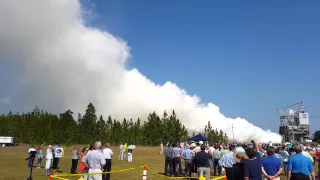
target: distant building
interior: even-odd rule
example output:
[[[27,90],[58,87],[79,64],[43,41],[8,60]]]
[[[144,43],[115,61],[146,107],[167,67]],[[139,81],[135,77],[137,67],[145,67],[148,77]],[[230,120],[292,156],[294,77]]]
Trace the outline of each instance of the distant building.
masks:
[[[304,106],[301,102],[299,110],[288,109],[282,110],[282,114],[280,116],[280,123],[279,132],[283,137],[283,141],[286,142],[306,142],[306,141],[311,139],[310,134],[309,115],[308,113],[304,111]]]

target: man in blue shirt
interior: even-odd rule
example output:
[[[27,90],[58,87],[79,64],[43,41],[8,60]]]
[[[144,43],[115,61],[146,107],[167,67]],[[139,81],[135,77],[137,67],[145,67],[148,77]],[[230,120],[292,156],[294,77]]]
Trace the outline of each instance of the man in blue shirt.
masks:
[[[313,180],[315,180],[315,175],[313,166],[311,160],[303,155],[302,152],[302,150],[300,146],[295,146],[294,151],[295,149],[296,154],[292,156],[289,160],[288,165],[288,180],[310,180],[310,173],[311,175]]]
[[[267,154],[268,156],[262,159],[262,171],[266,178],[267,179],[280,180],[280,176],[282,172],[282,164],[280,160],[276,157],[275,156],[275,151],[273,148],[269,148],[267,151]]]
[[[177,175],[176,169],[178,165],[179,166],[178,170],[178,174],[181,175],[182,175],[182,169],[181,164],[180,153],[181,149],[175,144],[173,146],[173,153],[174,157],[173,162],[173,174],[176,175]]]
[[[187,145],[185,149],[182,152],[182,158],[184,159],[185,163],[185,174],[186,176],[187,172],[189,173],[189,177],[191,177],[192,169],[193,168],[192,163],[192,152],[193,154],[192,150],[191,150],[189,145]]]

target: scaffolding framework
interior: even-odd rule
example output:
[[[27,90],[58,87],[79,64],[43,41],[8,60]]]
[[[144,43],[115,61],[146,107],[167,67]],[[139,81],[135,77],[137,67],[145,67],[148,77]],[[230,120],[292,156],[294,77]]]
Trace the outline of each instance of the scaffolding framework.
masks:
[[[309,118],[309,114],[304,110],[304,102],[301,102],[294,104],[286,107],[286,108],[277,109],[280,115],[280,121],[279,132],[283,137],[283,141],[286,142],[302,142],[310,138]],[[295,110],[293,107],[299,105],[299,108]]]

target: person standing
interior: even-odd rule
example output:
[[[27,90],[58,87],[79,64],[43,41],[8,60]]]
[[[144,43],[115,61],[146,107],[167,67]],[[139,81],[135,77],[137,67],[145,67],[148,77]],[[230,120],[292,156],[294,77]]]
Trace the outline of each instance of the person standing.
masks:
[[[41,145],[39,146],[38,147],[38,158],[37,169],[41,169],[42,158],[43,159],[44,158],[44,154],[42,149],[42,145]]]
[[[160,155],[164,154],[163,153],[163,143],[161,143],[160,146]]]
[[[50,170],[53,157],[53,152],[52,152],[53,150],[51,145],[48,145],[48,149],[46,151],[46,167],[45,165],[46,172],[46,176],[50,176]]]
[[[127,154],[127,150],[128,146],[126,142],[123,147],[123,160],[126,160]]]
[[[31,168],[29,169],[33,168],[34,159],[35,159],[37,152],[35,148],[35,146],[31,146],[31,147],[28,151],[29,155],[28,162],[28,168]]]
[[[288,168],[288,163],[290,156],[285,145],[284,147],[283,145],[282,149],[283,150],[279,153],[283,160],[283,166],[284,174],[286,174],[288,169],[287,166]]]
[[[103,153],[101,153],[101,142],[99,141],[97,141],[94,146],[94,150],[93,150],[85,156],[82,160],[82,161],[89,170],[88,173],[89,174],[88,179],[91,180],[102,180],[102,174],[94,174],[97,173],[102,173],[102,168],[105,166],[106,162],[104,158]]]
[[[111,165],[113,153],[111,149],[110,148],[110,144],[108,143],[107,142],[106,147],[103,151],[104,158],[106,162],[105,166],[104,167],[104,172],[110,172],[111,170]],[[103,175],[103,180],[108,180],[110,179],[110,175],[112,174],[108,173]]]
[[[128,146],[128,150],[127,149],[128,153],[128,162],[132,162],[133,158],[133,149],[131,148],[129,148],[131,146]]]
[[[317,147],[316,149],[315,158],[318,163],[318,167],[317,165],[318,169],[318,175],[320,178],[320,170],[319,172],[320,168],[320,147]]]
[[[120,152],[118,160],[122,161],[123,160],[124,152],[124,147],[121,141],[120,147],[118,148],[120,148]]]
[[[191,150],[189,145],[186,145],[186,147],[182,152],[182,158],[184,159],[185,163],[185,169],[184,171],[186,176],[188,171],[188,176],[191,177],[192,169],[193,168],[192,165],[192,150]]]
[[[78,173],[81,174],[86,174],[88,173],[88,169],[84,163],[83,164],[82,160],[86,155],[89,151],[89,149],[90,148],[86,147],[82,149],[82,152],[80,157],[80,161]],[[87,180],[87,175],[83,175],[82,177],[81,175],[81,178]]]
[[[313,165],[311,160],[302,154],[302,150],[301,146],[296,146],[294,149],[296,154],[292,156],[289,160],[288,165],[288,174],[287,179],[290,180],[310,180],[310,174],[312,178],[312,180],[315,180],[315,174]]]
[[[237,152],[233,153],[233,156],[236,163],[234,164],[233,165],[233,176],[232,174],[233,180],[243,180],[244,178],[244,162],[249,159],[247,155],[245,154],[247,153],[240,152]]]
[[[275,151],[273,148],[269,148],[267,151],[267,156],[262,159],[262,171],[265,177],[264,176],[264,180],[280,180],[280,176],[282,172],[282,164],[280,159],[276,157],[275,156]]]
[[[209,160],[211,160],[213,158],[211,154],[205,152],[206,146],[203,144],[201,144],[200,149],[201,151],[196,154],[195,157],[195,161],[197,164],[198,169],[198,173],[199,175],[201,170],[202,171],[204,176],[205,176],[206,180],[210,180],[210,165]]]
[[[216,144],[214,148],[216,149],[213,151],[213,156],[214,162],[213,160],[214,170],[214,175],[219,176],[221,172],[221,167],[219,165],[219,161],[221,157],[221,152],[218,147]],[[218,168],[218,172],[216,171]]]
[[[76,173],[77,165],[78,167],[79,153],[79,147],[80,146],[76,145],[73,150],[72,153],[72,161],[71,174],[75,174]]]
[[[226,173],[227,179],[233,180],[231,179],[233,179],[233,165],[236,163],[234,159],[234,154],[236,151],[236,149],[234,145],[230,145],[229,148],[230,152],[226,153],[228,154],[223,155],[222,160],[221,158],[221,163],[226,171]]]
[[[247,155],[249,159],[248,160],[244,162],[244,179],[247,180],[261,180],[262,178],[262,177],[261,158],[259,153],[256,153],[260,151],[259,146],[259,144],[254,140],[253,139],[254,146],[255,144],[255,149],[251,147],[250,147],[245,150]]]
[[[164,152],[165,158],[165,162],[164,175],[168,175],[168,168],[169,166],[169,170],[170,176],[172,176],[173,170],[173,159],[174,157],[173,150],[172,146],[171,148],[169,143],[168,146],[166,150]]]
[[[181,162],[180,153],[181,149],[174,144],[173,147],[173,158],[174,156],[173,163],[173,174],[175,175],[179,174],[177,175],[182,175],[182,171]],[[178,167],[178,174],[176,171],[178,165],[179,169]]]
[[[60,158],[58,157],[56,157],[56,149],[60,147],[59,143],[56,143],[53,147],[53,165],[52,169],[57,169],[59,165],[59,162]]]

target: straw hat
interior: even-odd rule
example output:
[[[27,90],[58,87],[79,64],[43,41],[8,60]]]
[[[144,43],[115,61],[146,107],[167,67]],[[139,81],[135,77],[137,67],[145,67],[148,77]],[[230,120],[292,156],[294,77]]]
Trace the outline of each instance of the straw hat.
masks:
[[[236,152],[238,153],[234,153],[233,156],[234,160],[238,163],[242,162],[241,161],[241,159],[248,160],[249,159],[247,155],[245,154],[247,153],[240,152]]]

